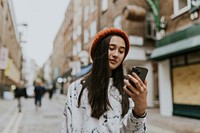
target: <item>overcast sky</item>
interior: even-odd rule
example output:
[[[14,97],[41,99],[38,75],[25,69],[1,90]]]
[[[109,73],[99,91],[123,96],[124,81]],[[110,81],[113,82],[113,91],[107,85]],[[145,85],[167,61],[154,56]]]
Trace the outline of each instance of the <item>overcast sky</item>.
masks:
[[[17,27],[19,28],[23,31],[25,40],[28,42],[24,44],[26,46],[24,46],[26,50],[27,56],[35,60],[37,64],[41,67],[43,64],[48,58],[52,52],[53,44],[53,42],[58,31],[64,19],[66,9],[69,2],[69,0],[12,0],[13,2],[16,20],[17,24],[27,23],[29,27]]]

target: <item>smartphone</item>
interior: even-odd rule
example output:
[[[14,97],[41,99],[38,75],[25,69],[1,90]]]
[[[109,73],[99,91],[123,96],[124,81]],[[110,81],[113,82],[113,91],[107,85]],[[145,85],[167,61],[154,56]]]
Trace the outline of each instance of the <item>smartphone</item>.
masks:
[[[144,82],[146,78],[148,71],[148,69],[147,68],[134,66],[131,71],[132,72],[128,74],[132,75],[133,72],[136,73],[139,78]],[[130,82],[132,86],[136,87],[136,86],[130,79],[129,82]],[[130,89],[129,88],[129,90],[130,90]]]

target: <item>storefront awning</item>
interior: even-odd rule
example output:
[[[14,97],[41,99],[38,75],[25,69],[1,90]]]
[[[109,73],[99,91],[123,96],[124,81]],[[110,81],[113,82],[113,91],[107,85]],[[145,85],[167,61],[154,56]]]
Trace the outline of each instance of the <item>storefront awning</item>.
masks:
[[[198,35],[185,39],[175,42],[169,44],[164,46],[159,47],[153,50],[150,57],[151,60],[160,60],[168,58],[174,56],[188,52],[189,52],[200,49],[200,35]]]
[[[77,74],[76,73],[75,77],[79,78],[77,77],[81,77],[88,73],[91,69],[92,68],[92,64],[89,65],[80,69],[82,70]]]

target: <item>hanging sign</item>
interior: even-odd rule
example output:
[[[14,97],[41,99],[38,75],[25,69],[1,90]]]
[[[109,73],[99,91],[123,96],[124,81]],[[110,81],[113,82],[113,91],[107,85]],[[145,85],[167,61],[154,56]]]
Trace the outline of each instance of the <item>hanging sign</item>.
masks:
[[[4,70],[5,69],[6,69],[8,58],[8,49],[4,47],[3,46],[0,50],[0,69]]]

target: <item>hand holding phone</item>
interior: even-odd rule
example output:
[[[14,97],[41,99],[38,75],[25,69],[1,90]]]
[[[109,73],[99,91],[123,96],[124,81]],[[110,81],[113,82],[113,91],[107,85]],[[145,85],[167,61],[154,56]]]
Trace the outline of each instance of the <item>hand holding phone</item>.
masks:
[[[143,67],[138,67],[134,66],[132,69],[131,73],[130,74],[131,76],[133,72],[137,74],[137,75],[142,81],[143,83],[145,81],[148,71],[148,69]],[[137,88],[135,84],[129,79],[130,84],[134,87]],[[129,88],[128,89],[131,91]]]

